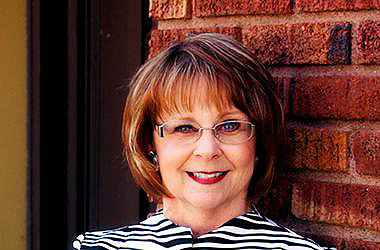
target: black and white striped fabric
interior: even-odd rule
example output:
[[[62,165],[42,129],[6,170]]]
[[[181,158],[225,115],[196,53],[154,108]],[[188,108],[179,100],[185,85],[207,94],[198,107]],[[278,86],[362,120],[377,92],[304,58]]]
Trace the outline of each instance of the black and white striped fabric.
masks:
[[[291,250],[312,249],[336,249],[334,248],[323,248],[319,246],[311,240],[303,237],[288,229],[278,225],[274,222],[260,215],[255,208],[251,212],[237,217],[227,222],[220,227],[208,233],[193,239],[191,229],[176,225],[165,217],[162,211],[158,212],[139,224],[120,228],[119,229],[93,232],[78,236],[73,243],[74,249],[86,250],[103,249],[114,250],[118,249],[151,250],[169,249],[173,250],[192,249],[261,249]]]

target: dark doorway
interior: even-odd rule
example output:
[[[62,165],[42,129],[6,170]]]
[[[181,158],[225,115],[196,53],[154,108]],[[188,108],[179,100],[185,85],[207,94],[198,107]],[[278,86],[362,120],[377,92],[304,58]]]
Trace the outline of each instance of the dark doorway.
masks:
[[[118,226],[137,222],[145,209],[137,187],[134,183],[123,159],[120,135],[123,104],[126,93],[125,84],[145,58],[146,40],[151,25],[148,17],[148,1],[100,0],[72,0],[60,1],[34,0],[29,2],[29,119],[30,205],[30,238],[29,243],[30,249],[71,249],[71,243],[75,235],[84,231]]]

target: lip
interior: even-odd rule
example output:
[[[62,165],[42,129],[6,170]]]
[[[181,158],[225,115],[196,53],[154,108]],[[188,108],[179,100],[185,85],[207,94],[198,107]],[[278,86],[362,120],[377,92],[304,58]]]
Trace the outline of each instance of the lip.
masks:
[[[213,172],[186,172],[190,178],[191,178],[196,182],[200,184],[211,185],[211,184],[215,184],[219,182],[224,179],[225,176],[227,175],[229,171],[217,171]]]

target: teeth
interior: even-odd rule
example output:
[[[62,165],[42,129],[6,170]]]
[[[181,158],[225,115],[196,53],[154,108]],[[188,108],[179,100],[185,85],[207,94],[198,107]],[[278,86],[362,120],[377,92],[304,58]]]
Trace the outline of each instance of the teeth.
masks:
[[[196,177],[202,179],[216,178],[221,176],[224,175],[224,172],[220,172],[216,173],[209,174],[201,173],[191,173]]]

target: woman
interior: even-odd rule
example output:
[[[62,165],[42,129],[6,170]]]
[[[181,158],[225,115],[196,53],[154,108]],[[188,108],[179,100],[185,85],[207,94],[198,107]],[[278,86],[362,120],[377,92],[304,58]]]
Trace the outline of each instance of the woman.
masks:
[[[89,233],[79,236],[74,243],[75,249],[240,249],[322,249],[316,243],[280,226],[259,214],[253,205],[254,201],[265,193],[271,184],[275,165],[284,144],[284,119],[282,109],[275,92],[273,80],[265,68],[255,60],[251,52],[236,41],[222,35],[214,34],[202,34],[189,37],[165,50],[142,66],[132,80],[124,111],[123,137],[126,155],[130,169],[137,183],[144,189],[147,194],[162,205],[162,209],[141,223],[113,230]]]

